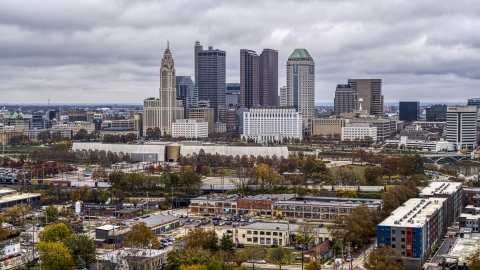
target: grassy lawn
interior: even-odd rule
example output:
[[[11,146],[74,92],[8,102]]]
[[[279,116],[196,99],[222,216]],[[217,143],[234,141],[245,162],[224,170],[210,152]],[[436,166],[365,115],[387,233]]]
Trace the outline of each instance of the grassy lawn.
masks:
[[[348,165],[352,167],[361,173],[362,175],[367,167],[368,166],[363,165],[353,164],[354,165],[350,164]]]
[[[23,147],[18,146],[14,147],[6,147],[5,150],[6,153],[25,152],[29,152],[41,149],[49,148],[50,147],[40,146],[27,146]],[[2,150],[4,150],[0,148],[0,152]]]

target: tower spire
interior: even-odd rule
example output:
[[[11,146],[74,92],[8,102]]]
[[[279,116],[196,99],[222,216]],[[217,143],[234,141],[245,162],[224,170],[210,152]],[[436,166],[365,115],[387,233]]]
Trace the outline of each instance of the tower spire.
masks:
[[[169,41],[167,39],[167,49],[169,49]]]

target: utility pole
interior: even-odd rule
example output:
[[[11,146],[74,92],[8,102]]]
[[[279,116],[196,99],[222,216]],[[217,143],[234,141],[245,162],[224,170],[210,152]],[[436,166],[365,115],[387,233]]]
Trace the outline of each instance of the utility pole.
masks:
[[[172,198],[172,216],[174,212],[173,208],[174,210],[173,203],[173,187],[171,188],[172,196],[171,194]]]

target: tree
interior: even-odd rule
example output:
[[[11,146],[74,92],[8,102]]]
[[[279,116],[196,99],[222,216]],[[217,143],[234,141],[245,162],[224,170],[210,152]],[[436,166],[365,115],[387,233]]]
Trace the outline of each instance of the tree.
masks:
[[[382,177],[382,173],[381,169],[377,167],[372,167],[370,166],[364,169],[363,175],[365,182],[369,185],[376,185],[381,183]]]
[[[46,223],[56,221],[54,220],[58,219],[59,213],[58,208],[52,205],[49,205],[46,209],[44,213],[45,221]]]
[[[381,244],[380,248],[371,251],[369,255],[367,260],[364,265],[367,270],[382,270],[386,269],[393,270],[403,270],[405,267],[405,260],[402,256],[400,252],[394,249],[387,245]]]
[[[471,270],[480,270],[480,248],[477,248],[476,251],[469,256],[467,257],[468,265],[468,269]]]
[[[81,234],[76,234],[72,236],[70,247],[72,251],[73,258],[77,258],[75,259],[81,258],[88,265],[89,265],[95,261],[95,254],[96,250],[95,245],[93,239],[88,236],[89,235]]]
[[[317,228],[315,225],[308,223],[303,223],[297,228],[296,232],[295,237],[297,243],[301,245],[302,245],[302,269],[303,267],[304,260],[303,251],[304,249],[308,249],[308,247],[314,245],[317,235],[318,235]]]
[[[63,223],[58,223],[60,224],[54,224],[47,226],[44,230],[39,233],[39,240],[42,242],[60,242],[66,244],[70,244],[72,235],[70,230],[67,225]]]
[[[97,169],[99,170],[95,170],[92,175],[92,180],[97,181],[106,181],[108,178],[108,173],[103,169]]]
[[[211,230],[205,244],[206,244],[206,248],[211,252],[214,253],[218,251],[219,249],[219,240],[217,235],[215,231],[213,230]]]
[[[396,173],[398,169],[398,161],[397,157],[393,156],[387,156],[383,158],[382,163],[382,170],[383,174],[388,175],[390,180],[392,175],[396,174]]]
[[[1,225],[0,227],[0,241],[3,240],[8,239],[6,238],[10,235],[10,231],[8,229],[4,228]],[[4,223],[4,219],[5,219],[3,214],[0,214],[0,224],[3,224]]]
[[[211,253],[207,250],[203,249],[199,247],[193,247],[195,248],[190,248],[175,250],[168,253],[168,260],[167,258],[168,263],[165,270],[175,270],[180,269],[181,266],[202,265],[207,265],[212,259]]]
[[[275,264],[279,266],[279,269],[281,269],[282,265],[286,265],[286,263],[288,260],[288,258],[287,258],[289,255],[284,248],[280,247],[276,248],[270,253],[270,260],[274,262]]]
[[[234,244],[232,236],[228,234],[223,234],[222,238],[220,240],[219,249],[229,253],[231,253],[235,252],[235,244]]]
[[[31,206],[23,203],[19,204],[18,204],[6,209],[4,212],[5,221],[14,224],[22,224],[23,226],[24,221],[24,217],[25,213],[29,212],[31,208]]]
[[[147,227],[145,222],[140,222],[132,224],[132,230],[126,234],[123,243],[124,246],[132,248],[148,248],[150,243],[152,249],[157,249],[161,246],[157,236]]]
[[[366,239],[374,235],[376,231],[376,227],[380,220],[376,211],[369,208],[365,205],[360,205],[353,210],[349,215],[343,217],[339,217],[333,220],[331,224],[327,225],[327,228],[330,234],[336,241],[336,242],[342,246],[347,242],[351,242],[359,246]]]
[[[42,241],[36,245],[36,247],[40,255],[40,259],[42,262],[42,269],[48,270],[69,269],[75,269],[75,263],[71,255],[71,250],[60,242],[46,242]]]
[[[334,179],[337,185],[357,185],[361,179],[361,176],[359,172],[352,167],[348,165],[343,165],[335,169],[334,174]]]
[[[305,270],[321,270],[321,264],[316,261],[311,261],[305,268]]]

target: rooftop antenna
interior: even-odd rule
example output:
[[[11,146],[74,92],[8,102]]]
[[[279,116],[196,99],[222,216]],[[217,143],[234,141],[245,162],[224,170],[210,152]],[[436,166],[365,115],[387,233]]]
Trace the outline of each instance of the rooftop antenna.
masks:
[[[169,41],[167,39],[167,49],[169,49]]]

